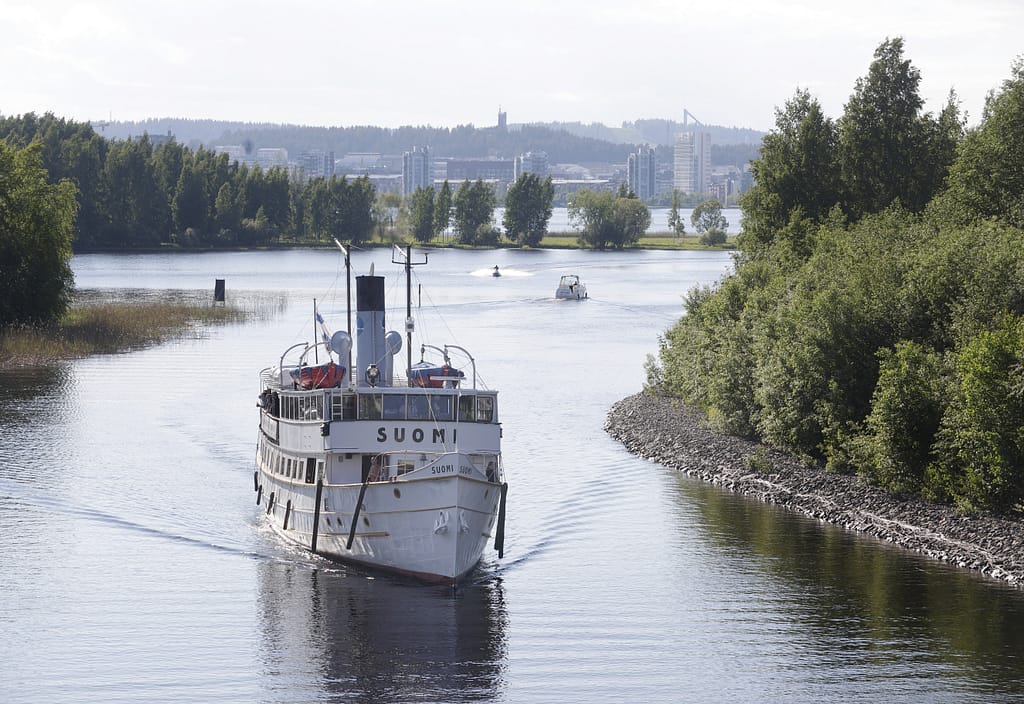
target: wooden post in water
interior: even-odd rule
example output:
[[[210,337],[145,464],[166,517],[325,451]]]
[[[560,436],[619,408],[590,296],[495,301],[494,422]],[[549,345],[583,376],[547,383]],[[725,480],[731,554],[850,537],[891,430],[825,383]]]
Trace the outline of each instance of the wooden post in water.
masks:
[[[225,303],[225,279],[215,279],[214,298],[214,303]]]
[[[506,501],[508,484],[505,482],[501,484],[499,509],[495,539],[494,548],[498,553],[499,558],[503,557],[504,538],[505,528]]]
[[[317,553],[317,544],[321,503],[323,487],[323,480],[321,476],[317,481],[314,512],[312,531],[311,547],[310,551],[315,554]]]

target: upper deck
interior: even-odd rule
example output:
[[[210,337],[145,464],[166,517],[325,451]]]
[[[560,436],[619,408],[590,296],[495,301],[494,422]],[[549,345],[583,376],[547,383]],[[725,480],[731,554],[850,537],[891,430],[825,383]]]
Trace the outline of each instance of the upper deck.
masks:
[[[311,390],[265,387],[261,397],[261,428],[271,441],[294,450],[348,452],[395,451],[412,447],[425,449],[464,448],[474,451],[499,451],[501,435],[496,391],[453,387],[447,388],[426,388],[403,386],[315,389]]]

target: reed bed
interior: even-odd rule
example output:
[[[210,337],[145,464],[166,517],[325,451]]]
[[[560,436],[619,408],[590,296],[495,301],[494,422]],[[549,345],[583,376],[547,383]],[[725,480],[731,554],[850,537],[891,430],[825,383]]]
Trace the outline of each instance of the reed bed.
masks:
[[[168,340],[202,334],[203,329],[208,325],[238,323],[254,317],[268,317],[283,308],[284,301],[265,300],[243,301],[239,304],[225,305],[196,300],[187,295],[135,296],[122,294],[117,299],[87,291],[78,295],[66,314],[56,323],[42,326],[16,326],[0,330],[0,368],[34,366],[43,366],[57,361],[99,354],[121,353],[154,345]]]

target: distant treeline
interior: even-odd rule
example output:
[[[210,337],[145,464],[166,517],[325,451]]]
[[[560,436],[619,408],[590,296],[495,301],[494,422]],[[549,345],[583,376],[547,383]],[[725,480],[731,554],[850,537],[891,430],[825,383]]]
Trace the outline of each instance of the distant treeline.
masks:
[[[260,246],[281,241],[330,241],[330,236],[355,242],[368,238],[376,222],[392,221],[402,201],[380,199],[367,178],[294,181],[283,168],[263,169],[243,165],[200,144],[189,148],[176,139],[150,139],[147,131],[132,139],[109,139],[96,132],[91,125],[49,115],[0,116],[0,138],[16,149],[40,142],[42,163],[52,184],[67,180],[76,186],[77,215],[73,242],[75,250],[154,248],[169,243],[186,247]],[[469,154],[487,153],[495,144],[512,145],[514,136],[533,149],[578,149],[576,156],[625,160],[629,146],[573,136],[561,131],[530,127],[517,131],[465,128],[428,131],[440,144],[460,145]],[[335,129],[264,127],[254,126],[230,138],[251,139],[253,135],[279,145],[286,135],[307,140],[311,133],[366,150],[389,151],[423,138],[423,129],[340,128]],[[740,145],[726,148],[750,151],[753,147]]]
[[[890,490],[954,503],[966,510],[1024,511],[1024,135],[1024,59],[1018,59],[1001,89],[988,97],[981,125],[967,131],[954,93],[940,114],[922,113],[919,71],[903,58],[902,39],[884,41],[837,121],[825,116],[818,101],[802,90],[777,113],[776,128],[765,138],[760,158],[752,165],[756,185],[742,197],[743,229],[735,272],[716,286],[692,290],[686,298],[686,314],[663,338],[659,358],[649,360],[649,383],[703,408],[716,427],[825,462],[828,470],[857,473]],[[771,470],[752,456],[751,471]]]
[[[34,142],[40,145],[41,161],[51,183],[69,182],[76,187],[77,215],[73,240],[74,250],[152,248],[169,242],[182,246],[252,246],[270,244],[283,238],[330,241],[331,236],[357,242],[369,237],[375,192],[368,179],[314,179],[304,183],[291,180],[285,170],[277,168],[266,171],[229,161],[228,155],[215,153],[202,147],[192,150],[172,140],[155,145],[145,136],[130,140],[107,140],[97,134],[90,125],[48,115],[30,114],[0,119],[0,140],[19,150]]]
[[[325,127],[162,118],[133,122],[103,123],[102,132],[105,137],[125,139],[144,135],[172,135],[180,142],[193,147],[227,145],[247,146],[252,149],[279,147],[287,149],[293,159],[306,150],[333,151],[337,157],[358,152],[401,154],[418,146],[428,146],[436,157],[469,158],[512,158],[529,151],[545,151],[551,163],[626,163],[628,155],[637,145],[647,143],[659,147],[659,159],[671,166],[671,147],[676,132],[694,128],[667,120],[642,120],[616,128],[575,123],[558,123],[516,126],[503,130],[496,127],[476,128],[472,124],[443,129],[426,126],[390,128],[368,126]],[[756,156],[762,133],[747,129],[700,126],[712,135],[712,166],[732,165],[741,168]]]

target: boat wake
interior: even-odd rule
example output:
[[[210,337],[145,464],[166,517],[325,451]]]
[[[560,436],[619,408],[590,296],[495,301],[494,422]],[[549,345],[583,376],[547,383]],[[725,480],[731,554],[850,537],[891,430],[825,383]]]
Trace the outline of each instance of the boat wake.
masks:
[[[519,269],[511,268],[501,268],[496,271],[496,267],[480,269],[470,272],[470,275],[476,277],[489,277],[493,278],[512,277],[526,277],[533,276],[533,273]]]
[[[600,529],[599,524],[616,511],[624,500],[631,503],[630,490],[622,485],[614,485],[602,480],[592,480],[578,486],[547,512],[545,516],[534,528],[537,537],[524,545],[514,537],[528,534],[522,526],[510,525],[505,544],[505,556],[500,565],[494,564],[489,571],[494,574],[479,577],[485,580],[492,579],[551,554],[572,553],[581,541],[590,540]],[[536,507],[539,497],[518,498],[510,497],[510,506],[517,501],[528,501]]]
[[[227,540],[220,542],[213,536],[197,537],[159,527],[144,524],[123,516],[89,506],[73,505],[59,499],[40,495],[32,496],[0,496],[0,500],[8,507],[17,512],[48,512],[62,516],[80,519],[101,525],[152,537],[242,557],[265,559],[269,556],[247,547],[229,544]]]

